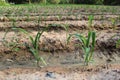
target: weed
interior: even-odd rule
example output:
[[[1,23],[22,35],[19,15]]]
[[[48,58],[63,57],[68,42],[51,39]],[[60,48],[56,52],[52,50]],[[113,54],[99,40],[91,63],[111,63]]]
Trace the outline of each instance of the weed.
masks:
[[[93,56],[95,44],[96,33],[91,31],[88,33],[88,37],[86,38],[80,34],[76,33],[77,34],[70,34],[67,40],[68,43],[70,39],[73,35],[74,36],[82,43],[82,46],[81,46],[84,53],[84,65],[88,65],[88,64],[91,60]],[[90,44],[91,39],[92,39],[92,43]]]

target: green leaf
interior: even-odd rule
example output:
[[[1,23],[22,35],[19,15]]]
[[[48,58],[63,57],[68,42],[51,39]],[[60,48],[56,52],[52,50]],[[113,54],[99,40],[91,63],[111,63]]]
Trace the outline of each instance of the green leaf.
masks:
[[[74,34],[69,34],[69,35],[67,39],[67,44],[68,44],[70,40],[73,35]]]
[[[21,28],[11,28],[14,30],[19,30],[20,32],[24,32],[23,33],[28,35],[28,32],[25,30]]]
[[[92,36],[92,32],[89,32],[88,34],[88,38],[86,43],[86,47],[89,47],[91,36],[92,38],[91,34]]]
[[[30,49],[30,50],[33,56],[34,56],[37,61],[39,60],[39,56],[37,51],[35,50],[37,49],[31,48]]]
[[[79,34],[74,34],[77,39],[81,42],[82,42],[85,47],[86,44],[86,38],[83,36]]]
[[[47,64],[43,58],[44,57],[40,57],[41,61],[45,64],[43,65],[47,65]]]
[[[96,36],[96,33],[94,32],[92,32],[92,45],[94,49],[95,45],[95,42],[96,38],[95,40]]]
[[[86,53],[89,53],[90,51],[90,47],[87,48],[86,46]]]
[[[19,52],[20,48],[14,48],[13,50],[17,52],[18,50]]]
[[[120,46],[120,39],[119,39],[116,44],[116,48],[119,48]]]
[[[85,62],[88,63],[89,62],[88,58],[89,59],[90,48],[87,48],[86,46],[85,51]]]
[[[88,20],[89,18],[89,27],[93,26],[92,25],[92,20],[93,22],[94,16],[93,15],[89,15]]]
[[[34,40],[32,36],[29,36],[30,41],[31,39],[32,44],[34,44]]]
[[[93,55],[95,44],[96,33],[94,32],[92,32],[92,45],[91,52],[89,58],[90,61]]]
[[[29,50],[37,61],[41,60],[45,65],[47,65],[43,58],[39,56],[39,51],[38,49],[39,45],[38,47],[40,38],[44,31],[45,31],[50,27],[45,28],[40,32],[39,30],[37,34],[34,39],[32,36],[31,37],[27,31],[21,28],[15,28],[17,27],[11,29],[16,30],[17,30],[27,35],[28,37],[29,35],[29,38],[32,44],[32,46],[31,46],[26,43],[25,46],[28,47]],[[18,50],[17,48],[16,50]]]

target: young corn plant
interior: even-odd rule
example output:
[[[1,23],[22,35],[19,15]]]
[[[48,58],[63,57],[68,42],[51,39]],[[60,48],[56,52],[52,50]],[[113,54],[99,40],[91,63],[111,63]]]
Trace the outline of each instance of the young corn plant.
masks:
[[[114,31],[116,28],[116,19],[112,18],[111,20],[113,29]]]
[[[68,35],[69,31],[69,25],[67,24],[65,24],[61,26],[64,28],[64,29],[66,33],[66,40],[65,47],[67,47],[67,40],[69,33]]]
[[[25,45],[33,55],[37,62],[37,66],[40,67],[40,63],[38,62],[42,61],[44,65],[48,65],[47,64],[43,58],[44,57],[40,57],[39,54],[39,41],[41,37],[41,36],[45,30],[45,29],[40,32],[39,30],[35,37],[34,39],[30,34],[29,36],[29,33],[27,31],[21,28],[14,28],[16,31],[16,29],[21,32],[22,32],[28,36],[30,41],[31,41],[32,45],[30,46],[29,44],[25,43]]]
[[[12,27],[16,27],[16,19],[12,19]]]
[[[6,39],[7,35],[10,31],[10,29],[6,29],[8,30],[5,30],[5,33],[2,39],[2,41],[3,39],[2,44],[8,48],[12,51],[16,51],[16,52],[20,50],[20,48],[19,47],[23,45],[19,43],[19,38],[17,38],[18,32],[15,31],[15,33],[13,37],[10,37],[12,38],[8,40]],[[13,28],[16,27],[16,19],[12,19],[13,23],[12,21],[12,26]],[[10,41],[9,42],[9,40],[10,40]]]
[[[30,15],[28,14],[26,14],[26,21],[29,22],[30,20]]]
[[[120,48],[120,39],[119,39],[116,44],[116,48]]]
[[[6,47],[10,49],[11,51],[15,51],[16,52],[20,50],[20,48],[19,47],[23,45],[19,43],[19,40],[16,36],[15,34],[12,38],[12,40],[11,38],[9,42],[6,38],[6,34],[7,35],[9,30],[7,30],[4,35],[3,38],[2,44]]]
[[[58,20],[61,21],[62,17],[63,16],[59,14],[58,16]]]
[[[75,34],[70,34],[67,40],[68,43],[69,41],[73,35],[75,37],[83,44],[81,45],[82,49],[82,50],[84,54],[84,65],[88,65],[88,64],[92,59],[94,51],[95,43],[96,33],[91,31],[88,33],[88,37],[87,38],[82,35],[77,33]],[[91,41],[92,41],[92,42],[91,43]]]
[[[91,30],[94,18],[94,16],[93,15],[89,15],[88,20],[88,24],[89,30]]]
[[[77,21],[78,19],[78,14],[75,14],[75,17]]]
[[[42,21],[42,19],[41,21],[42,17],[40,15],[37,22],[38,27]]]
[[[67,24],[63,25],[63,29],[64,28],[66,32],[66,41],[67,39],[69,30],[69,26],[70,25]]]

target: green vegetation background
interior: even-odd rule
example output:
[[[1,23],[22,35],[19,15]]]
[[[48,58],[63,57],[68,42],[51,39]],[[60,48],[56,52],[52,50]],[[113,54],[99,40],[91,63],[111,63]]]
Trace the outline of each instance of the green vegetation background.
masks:
[[[0,5],[9,5],[9,3],[18,4],[30,3],[28,4],[33,3],[47,4],[92,4],[105,5],[120,5],[120,0],[0,0]]]

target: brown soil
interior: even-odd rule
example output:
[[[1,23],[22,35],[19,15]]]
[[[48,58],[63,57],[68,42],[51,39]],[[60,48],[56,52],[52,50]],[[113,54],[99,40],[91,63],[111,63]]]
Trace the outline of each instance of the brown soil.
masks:
[[[21,33],[12,31],[10,27],[13,27],[13,22],[5,19],[6,20],[1,20],[0,25],[0,55],[0,80],[120,80],[120,48],[116,48],[116,41],[120,38],[120,34],[119,29],[120,31],[120,25],[119,21],[114,25],[109,21],[105,20],[101,21],[94,21],[91,28],[92,29],[96,32],[97,36],[96,37],[96,44],[94,56],[94,61],[90,62],[89,66],[83,66],[83,53],[80,48],[74,45],[79,43],[77,39],[72,38],[69,44],[67,46],[66,41],[67,36],[66,35],[74,33],[80,33],[84,35],[87,35],[88,29],[88,23],[87,19],[85,20],[78,20],[72,21],[68,19],[64,21],[54,21],[56,20],[50,21],[43,21],[38,26],[37,22],[33,21],[18,20],[15,24],[16,27],[20,27],[25,29],[30,32],[30,36],[35,36],[38,30],[39,29],[44,28],[46,24],[47,25],[51,26],[47,32],[44,32],[41,38],[39,46],[40,48],[40,55],[44,58],[48,65],[46,66],[45,67],[41,62],[41,66],[44,66],[42,69],[37,68],[36,66],[36,62],[33,56],[24,45],[25,42],[31,44],[28,37]],[[68,24],[69,26],[69,30],[67,33],[65,30],[62,26],[61,24]],[[21,49],[17,51],[15,50],[14,49],[14,45],[9,45],[13,43],[11,42],[17,43],[17,48]],[[4,34],[8,29],[8,32],[5,38],[6,42],[3,41]],[[57,25],[52,25],[55,24]]]
[[[90,66],[84,67],[86,66],[82,67],[84,66],[78,67],[74,67],[74,68],[69,66],[63,67],[56,66],[52,67],[51,66],[40,69],[30,68],[12,68],[11,70],[11,68],[4,70],[0,71],[0,80],[119,80],[120,78],[120,66],[118,65],[100,65],[96,66]]]
[[[0,17],[0,21],[5,22],[5,21],[9,21],[9,22],[14,20],[17,21],[35,21],[33,20],[38,21],[36,20],[45,21],[59,21],[74,20],[88,20],[89,14],[83,14],[81,15],[77,14],[76,16],[72,14],[70,15],[65,15],[67,16],[63,15],[59,16],[60,15],[53,15],[53,17],[50,13],[50,15],[42,16],[28,15],[30,16],[7,16],[9,17],[4,16]],[[103,14],[104,15],[100,14],[96,14],[95,16],[94,14],[94,20],[110,20],[115,19],[115,20],[119,19],[120,15],[119,17],[119,13],[118,15],[110,14],[105,14],[107,15]]]

